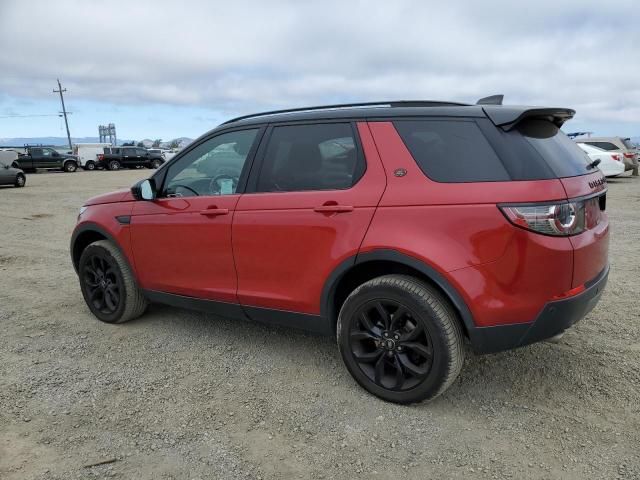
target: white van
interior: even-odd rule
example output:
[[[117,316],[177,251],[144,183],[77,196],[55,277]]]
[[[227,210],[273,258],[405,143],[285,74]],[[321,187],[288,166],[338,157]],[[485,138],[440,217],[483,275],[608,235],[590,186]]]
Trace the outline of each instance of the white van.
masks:
[[[79,165],[83,167],[86,170],[95,170],[97,166],[97,155],[104,153],[104,148],[112,145],[109,143],[79,143],[74,145],[73,150],[73,154],[77,156]]]

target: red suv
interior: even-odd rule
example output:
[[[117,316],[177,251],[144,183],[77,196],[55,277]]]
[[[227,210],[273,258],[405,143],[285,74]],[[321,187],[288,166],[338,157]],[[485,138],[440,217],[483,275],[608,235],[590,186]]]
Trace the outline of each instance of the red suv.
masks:
[[[227,317],[262,321],[335,336],[347,369],[361,386],[383,399],[404,404],[434,398],[451,386],[463,365],[465,341],[479,354],[511,349],[553,337],[584,317],[598,301],[607,282],[609,228],[606,207],[606,181],[599,169],[558,128],[576,113],[570,109],[504,106],[488,100],[477,105],[440,102],[394,102],[307,108],[258,114],[230,120],[196,140],[151,176],[128,189],[95,197],[82,206],[71,242],[71,254],[85,301],[94,315],[104,322],[121,323],[142,315],[150,301],[204,310]]]

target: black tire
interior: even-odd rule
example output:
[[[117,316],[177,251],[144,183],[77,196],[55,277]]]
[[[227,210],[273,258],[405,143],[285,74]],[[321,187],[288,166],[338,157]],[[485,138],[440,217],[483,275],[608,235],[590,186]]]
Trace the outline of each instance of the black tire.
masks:
[[[81,289],[84,299],[92,313],[100,320],[107,323],[123,323],[136,318],[143,314],[148,306],[148,302],[139,288],[128,264],[122,253],[114,244],[107,240],[100,240],[86,247],[81,256],[78,270]]]
[[[162,164],[162,163],[160,160],[156,159],[151,161],[150,167],[151,169],[155,169],[159,168]]]
[[[26,178],[24,174],[20,173],[16,175],[16,179],[14,185],[15,187],[20,188],[24,187],[26,184]]]
[[[68,173],[72,173],[76,171],[77,169],[77,163],[74,161],[66,161],[63,166],[63,170]]]
[[[117,160],[110,160],[108,164],[108,169],[113,171],[118,170],[121,168],[121,165],[119,161]]]
[[[435,289],[414,277],[403,275],[386,275],[371,280],[359,286],[347,298],[340,311],[337,327],[337,339],[340,352],[347,369],[358,383],[369,392],[385,400],[396,403],[405,404],[434,399],[445,391],[455,380],[459,374],[464,361],[463,335],[458,318],[448,301]]]
[[[95,162],[91,161],[89,161],[85,163],[84,168],[85,170],[92,171],[96,169],[96,165]]]

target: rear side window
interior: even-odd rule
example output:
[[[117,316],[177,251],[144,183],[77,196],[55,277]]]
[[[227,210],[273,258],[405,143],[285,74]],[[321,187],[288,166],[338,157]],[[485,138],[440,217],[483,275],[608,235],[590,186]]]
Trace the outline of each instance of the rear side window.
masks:
[[[335,123],[333,124],[323,124],[284,126],[274,126],[265,151],[264,158],[258,181],[257,190],[261,192],[327,190],[347,189],[356,183],[363,173],[363,163],[359,154],[353,127],[348,123]]]
[[[492,181],[510,181],[510,175],[478,126],[474,121],[446,120],[426,120],[414,121],[394,121],[395,127],[413,157],[425,175],[436,182],[469,182]]]

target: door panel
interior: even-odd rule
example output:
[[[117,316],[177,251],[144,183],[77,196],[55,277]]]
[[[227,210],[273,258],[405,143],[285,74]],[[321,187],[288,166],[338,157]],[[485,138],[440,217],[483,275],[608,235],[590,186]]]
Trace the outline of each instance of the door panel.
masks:
[[[233,245],[238,277],[238,297],[241,304],[245,305],[315,314],[319,314],[322,289],[330,273],[344,260],[356,254],[384,190],[386,181],[385,175],[367,126],[363,123],[357,127],[366,158],[366,172],[352,188],[337,190],[246,193],[239,200],[233,222]],[[261,179],[257,183],[269,184]]]
[[[227,302],[236,302],[236,275],[231,248],[231,221],[239,195],[227,195],[212,197],[163,198],[152,202],[140,201],[135,204],[131,221],[131,239],[138,276],[142,287],[146,289]],[[202,212],[213,207],[226,210],[227,214],[203,216]]]
[[[165,184],[159,187],[159,198],[153,201],[139,201],[134,205],[131,223],[131,239],[136,268],[142,287],[146,289],[237,304],[237,280],[233,257],[231,238],[231,228],[233,215],[240,196],[238,186],[247,174],[259,129],[250,129],[217,134],[194,145],[187,152],[166,168]]]

